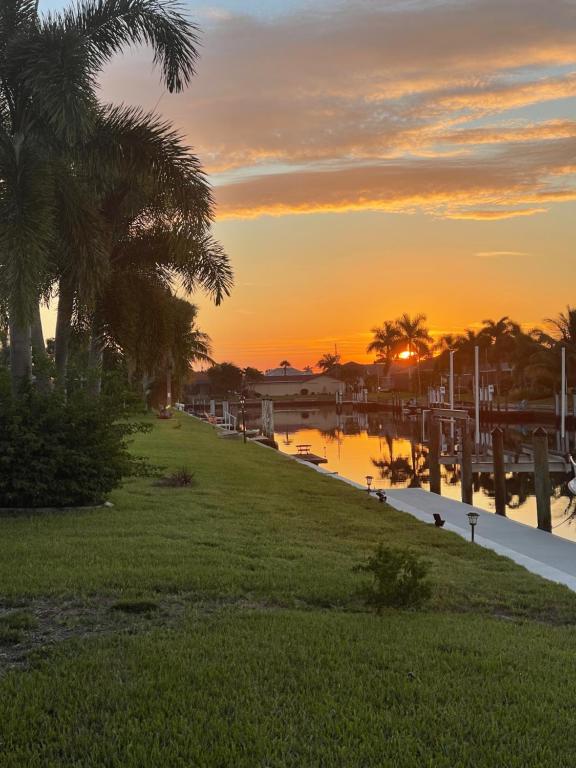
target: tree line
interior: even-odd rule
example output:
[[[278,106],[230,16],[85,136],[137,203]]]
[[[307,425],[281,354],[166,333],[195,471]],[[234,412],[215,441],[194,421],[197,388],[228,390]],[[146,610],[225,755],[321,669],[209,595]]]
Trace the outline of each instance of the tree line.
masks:
[[[511,387],[536,395],[546,395],[559,388],[561,375],[561,349],[566,348],[568,386],[576,387],[576,308],[568,306],[565,311],[544,321],[545,327],[523,330],[520,324],[505,316],[496,320],[486,319],[478,330],[468,328],[461,334],[446,334],[434,341],[426,324],[426,316],[422,314],[411,317],[405,313],[398,320],[387,321],[372,330],[373,338],[366,350],[377,354],[376,361],[383,365],[385,373],[389,372],[391,365],[403,353],[419,367],[421,361],[433,358],[436,371],[447,371],[449,355],[454,352],[454,368],[457,373],[471,372],[474,366],[475,348],[479,348],[483,365],[487,363],[494,369],[496,390],[499,394]],[[506,363],[511,373],[505,382],[504,369]]]
[[[214,208],[211,190],[199,160],[173,125],[154,112],[102,102],[96,82],[104,66],[130,46],[145,44],[151,51],[163,87],[170,92],[183,92],[194,74],[198,55],[198,30],[171,0],[84,0],[58,13],[39,15],[37,0],[2,0],[0,7],[0,466],[0,507],[68,506],[101,503],[124,476],[151,470],[127,449],[130,434],[151,425],[135,421],[134,414],[154,386],[165,385],[163,399],[175,380],[184,378],[192,360],[210,360],[210,340],[197,326],[197,306],[180,297],[201,288],[219,304],[231,291],[233,276],[228,256],[212,234]],[[55,337],[46,343],[40,310],[57,300]]]
[[[170,92],[182,92],[194,74],[198,53],[198,30],[172,3],[161,0],[87,0],[60,13],[40,16],[35,0],[4,0],[0,6],[0,342],[3,360],[9,364],[13,392],[32,382],[40,391],[69,388],[71,357],[84,359],[86,384],[93,395],[100,392],[103,354],[106,349],[121,359],[129,381],[145,391],[159,374],[182,373],[192,359],[209,359],[210,339],[197,328],[197,308],[177,294],[203,288],[217,304],[231,291],[232,272],[227,254],[210,233],[214,210],[211,190],[199,161],[173,126],[154,112],[101,102],[96,84],[100,72],[113,57],[131,45],[146,43],[151,49],[163,86]],[[51,345],[45,344],[40,307],[58,299],[55,339]]]

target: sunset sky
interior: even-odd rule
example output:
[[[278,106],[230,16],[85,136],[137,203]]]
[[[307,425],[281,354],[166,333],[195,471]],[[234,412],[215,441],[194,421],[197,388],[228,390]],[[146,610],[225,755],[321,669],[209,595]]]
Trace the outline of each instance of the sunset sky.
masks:
[[[234,294],[217,309],[199,296],[201,326],[212,336],[216,359],[268,368],[286,357],[295,365],[311,364],[336,344],[344,359],[365,360],[371,327],[402,312],[426,312],[433,333],[452,332],[479,325],[484,318],[508,314],[528,327],[576,302],[575,272],[576,178],[576,4],[570,0],[396,0],[226,1],[211,6],[192,2],[186,4],[202,29],[202,56],[192,88],[177,97],[161,91],[147,52],[137,52],[116,63],[102,79],[102,98],[156,109],[177,124],[203,162],[214,186],[218,207],[216,233],[231,256],[236,275]],[[41,0],[41,10],[62,7],[63,2]]]

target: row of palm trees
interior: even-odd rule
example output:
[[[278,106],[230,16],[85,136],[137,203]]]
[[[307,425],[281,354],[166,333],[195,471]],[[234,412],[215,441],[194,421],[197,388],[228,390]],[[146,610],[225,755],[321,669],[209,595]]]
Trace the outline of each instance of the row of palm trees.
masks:
[[[214,201],[199,161],[173,127],[154,113],[99,102],[96,78],[112,57],[130,45],[145,43],[151,48],[163,84],[170,93],[184,90],[195,71],[198,41],[196,28],[170,0],[87,0],[60,13],[42,17],[34,0],[2,0],[0,7],[0,341],[5,351],[9,337],[10,371],[15,392],[34,375],[38,388],[66,387],[71,339],[80,331],[89,341],[89,361],[93,391],[99,392],[103,350],[108,346],[123,354],[131,378],[145,383],[162,367],[170,372],[193,358],[209,358],[209,339],[196,328],[196,308],[176,295],[203,288],[218,304],[231,290],[232,272],[226,253],[211,235]],[[53,362],[49,359],[42,329],[40,307],[57,297],[58,303]]]
[[[540,384],[553,388],[559,384],[561,349],[566,348],[568,384],[576,387],[576,308],[570,306],[556,317],[544,320],[546,329],[536,328],[526,331],[516,322],[505,316],[496,320],[488,319],[483,321],[483,326],[479,330],[467,329],[461,334],[446,334],[434,342],[426,325],[426,316],[422,314],[412,316],[404,314],[396,320],[386,322],[372,330],[373,338],[366,351],[377,353],[377,363],[382,364],[387,374],[393,361],[402,356],[416,363],[418,378],[420,361],[434,356],[437,369],[442,370],[447,368],[447,359],[453,351],[456,372],[464,372],[472,370],[474,363],[475,347],[479,347],[484,360],[494,367],[497,393],[501,392],[503,368],[506,363],[512,368],[516,386],[528,387]]]

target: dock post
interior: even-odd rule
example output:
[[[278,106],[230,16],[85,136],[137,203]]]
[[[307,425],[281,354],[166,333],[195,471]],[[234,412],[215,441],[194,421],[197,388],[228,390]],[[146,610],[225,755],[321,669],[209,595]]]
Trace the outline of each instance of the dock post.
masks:
[[[551,494],[551,486],[550,482],[548,448],[547,432],[541,426],[533,431],[534,465],[535,463],[534,472],[535,490],[537,503],[537,523],[540,530],[551,532],[551,506],[550,502]]]
[[[491,431],[492,439],[493,463],[494,474],[496,515],[506,516],[506,480],[505,471],[503,430],[499,427],[496,427]]]
[[[441,480],[439,454],[440,452],[440,423],[431,413],[430,424],[429,471],[430,471],[430,491],[441,496]]]
[[[468,421],[464,421],[462,425],[461,469],[461,497],[463,503],[472,504],[473,498],[472,453],[472,443]]]

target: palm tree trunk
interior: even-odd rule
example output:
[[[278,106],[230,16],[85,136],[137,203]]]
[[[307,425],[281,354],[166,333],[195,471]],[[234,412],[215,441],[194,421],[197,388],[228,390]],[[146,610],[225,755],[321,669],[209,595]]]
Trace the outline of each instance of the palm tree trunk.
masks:
[[[95,397],[99,397],[101,393],[102,379],[103,344],[101,335],[95,330],[93,331],[90,343],[88,362],[89,372],[87,390],[89,394]]]
[[[35,380],[38,391],[45,394],[51,391],[51,381],[49,373],[50,361],[46,351],[39,304],[37,304],[34,311],[31,326],[31,344],[32,348]]]
[[[166,408],[171,408],[172,404],[172,371],[169,365],[166,370]]]
[[[73,281],[69,276],[65,276],[60,279],[59,286],[59,299],[58,303],[54,353],[55,357],[56,377],[56,383],[59,388],[65,389],[66,385],[66,380],[70,338],[75,290]]]
[[[31,332],[29,323],[22,323],[15,319],[16,313],[11,312],[9,322],[10,344],[10,361],[12,390],[16,394],[26,382],[30,382],[32,367],[31,344]]]

